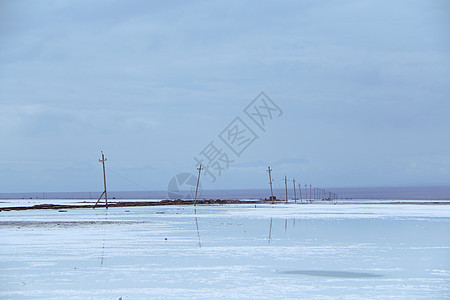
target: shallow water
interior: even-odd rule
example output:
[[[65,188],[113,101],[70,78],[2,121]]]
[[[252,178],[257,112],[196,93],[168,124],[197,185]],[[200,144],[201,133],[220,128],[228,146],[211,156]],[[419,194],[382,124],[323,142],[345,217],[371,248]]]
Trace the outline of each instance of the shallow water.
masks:
[[[329,204],[279,205],[258,205],[197,206],[195,210],[190,206],[135,207],[103,209],[0,211],[0,299],[116,299],[189,298],[209,299],[214,298],[334,298],[450,298],[450,205],[335,205]]]

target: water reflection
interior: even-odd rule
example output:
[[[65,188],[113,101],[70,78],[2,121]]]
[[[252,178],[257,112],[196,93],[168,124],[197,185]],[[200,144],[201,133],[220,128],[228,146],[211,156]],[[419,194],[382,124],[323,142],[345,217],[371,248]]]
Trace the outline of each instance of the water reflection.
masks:
[[[270,245],[271,240],[272,226],[273,218],[271,218],[270,221],[270,226],[269,231],[268,242]]]
[[[194,212],[195,216],[196,227],[198,239],[198,244],[201,249],[201,242],[199,230],[198,221],[196,208],[194,208]]]
[[[101,256],[101,263],[100,267],[102,267],[104,262],[104,255],[105,247],[106,233],[107,227],[106,225],[108,221],[108,212],[109,211],[105,210],[105,219],[103,227],[104,228],[103,233],[102,249]]]
[[[272,230],[274,223],[273,225],[273,217],[270,218],[269,227],[268,241],[269,245],[271,243],[272,235]],[[285,218],[284,227],[284,232],[287,233],[288,231],[288,224],[289,222],[287,218]],[[295,229],[296,221],[295,217],[294,219],[293,217],[293,222],[291,228],[291,230]]]

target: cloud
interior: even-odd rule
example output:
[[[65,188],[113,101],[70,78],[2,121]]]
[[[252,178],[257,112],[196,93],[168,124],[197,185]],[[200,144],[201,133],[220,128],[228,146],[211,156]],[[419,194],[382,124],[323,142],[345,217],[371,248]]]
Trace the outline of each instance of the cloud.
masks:
[[[75,110],[42,105],[22,105],[16,106],[9,105],[0,107],[0,120],[3,124],[2,129],[3,134],[8,133],[13,136],[15,135],[27,137],[38,137],[68,135],[76,136],[90,134],[96,135],[101,134],[109,134],[121,132],[131,133],[137,131],[146,131],[155,129],[159,124],[153,114],[143,111],[131,111],[133,112],[110,110],[105,109],[97,111],[81,109]]]
[[[263,89],[286,113],[264,135],[259,131],[260,138],[230,170],[237,179],[223,178],[223,188],[249,181],[252,172],[266,179],[265,170],[269,164],[280,172],[327,182],[350,181],[382,182],[377,170],[390,174],[392,182],[419,178],[398,164],[400,158],[422,154],[428,157],[438,157],[450,146],[447,137],[450,84],[450,40],[446,31],[448,27],[448,5],[441,2],[369,2],[365,1],[323,2],[287,1],[282,5],[272,2],[207,2],[202,1],[161,3],[150,1],[49,1],[45,2],[3,1],[0,5],[0,136],[5,147],[0,150],[1,157],[12,162],[23,160],[30,163],[30,167],[55,161],[65,166],[67,157],[71,160],[70,166],[82,164],[97,156],[100,149],[106,151],[119,168],[136,167],[141,163],[156,168],[148,174],[164,188],[161,177],[171,178],[178,169],[190,168],[194,156],[230,122]],[[440,174],[438,163],[426,164],[417,159],[416,166],[428,167]]]

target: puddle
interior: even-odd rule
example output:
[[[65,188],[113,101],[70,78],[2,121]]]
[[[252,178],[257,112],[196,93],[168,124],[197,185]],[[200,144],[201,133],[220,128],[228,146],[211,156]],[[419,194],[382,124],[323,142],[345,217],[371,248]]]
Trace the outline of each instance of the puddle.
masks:
[[[281,272],[281,274],[305,275],[312,276],[326,277],[343,278],[373,278],[382,277],[382,275],[371,273],[358,272],[340,271],[318,270],[297,270],[295,271],[289,271]]]

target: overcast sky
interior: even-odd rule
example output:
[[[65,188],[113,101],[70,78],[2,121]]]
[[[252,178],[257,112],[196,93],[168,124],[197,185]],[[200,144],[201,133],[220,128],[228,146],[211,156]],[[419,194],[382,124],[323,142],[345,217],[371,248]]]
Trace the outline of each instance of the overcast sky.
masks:
[[[281,187],[283,176],[323,187],[418,185],[450,185],[450,1],[221,1],[15,1],[3,0],[0,5],[0,192],[77,191],[97,191],[102,189],[100,150],[107,156],[108,187],[112,190],[164,190],[173,176],[183,172],[196,173],[196,158],[201,158],[215,178],[205,176],[201,183],[205,189],[267,188],[267,165],[271,166],[276,187]],[[254,101],[261,92],[268,96],[269,111]],[[245,114],[256,105],[266,117]],[[241,148],[236,152],[232,151],[233,144]],[[265,120],[263,128],[258,126],[258,121]],[[208,166],[205,153],[212,158]]]

